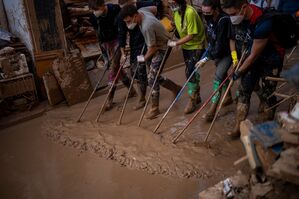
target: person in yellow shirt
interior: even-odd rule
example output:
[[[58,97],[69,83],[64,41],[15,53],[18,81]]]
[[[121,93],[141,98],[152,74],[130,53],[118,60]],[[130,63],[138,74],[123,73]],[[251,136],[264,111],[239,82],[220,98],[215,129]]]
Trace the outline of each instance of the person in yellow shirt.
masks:
[[[206,39],[205,35],[204,28],[202,21],[197,12],[193,7],[187,4],[186,0],[174,0],[173,2],[169,2],[171,8],[173,12],[173,18],[176,29],[180,38],[176,41],[172,40],[168,41],[168,46],[172,47],[181,46],[183,53],[184,61],[186,65],[186,71],[185,69],[186,78],[190,78],[189,77],[195,68],[195,65],[200,58],[204,51]],[[194,112],[197,106],[201,102],[200,93],[200,85],[199,87],[200,76],[198,72],[191,78],[188,84],[188,93],[190,97],[189,101],[184,111],[187,114]]]

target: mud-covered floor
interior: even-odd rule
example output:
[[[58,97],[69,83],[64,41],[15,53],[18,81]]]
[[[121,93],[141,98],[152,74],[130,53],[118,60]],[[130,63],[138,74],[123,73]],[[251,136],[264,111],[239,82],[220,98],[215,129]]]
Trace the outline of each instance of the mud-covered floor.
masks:
[[[184,115],[183,110],[187,100],[186,92],[172,110],[159,130],[159,134],[153,134],[152,131],[163,114],[155,120],[143,120],[141,127],[136,127],[142,110],[133,112],[132,108],[137,98],[130,99],[121,126],[116,125],[127,89],[123,88],[117,91],[115,99],[115,107],[109,112],[105,112],[98,123],[94,122],[96,115],[105,96],[101,96],[93,99],[80,123],[75,122],[85,103],[70,107],[60,106],[39,118],[0,131],[0,198],[197,198],[200,191],[235,173],[239,169],[247,169],[247,163],[234,167],[233,162],[243,156],[244,152],[241,143],[237,140],[230,140],[224,134],[233,127],[235,104],[224,108],[213,130],[209,140],[209,147],[205,147],[202,143],[209,126],[201,117],[206,109],[196,119],[176,145],[172,144],[171,140],[184,125],[192,115]],[[215,67],[210,63],[201,70],[201,95],[203,100],[207,99],[211,92],[213,75]],[[184,67],[168,72],[164,75],[182,85],[185,79],[184,74]],[[167,109],[172,100],[171,95],[168,91],[161,89],[161,101],[160,108],[162,113]],[[249,118],[255,121],[259,119],[257,115],[257,99],[254,94]],[[182,61],[174,56],[170,62],[178,63]]]

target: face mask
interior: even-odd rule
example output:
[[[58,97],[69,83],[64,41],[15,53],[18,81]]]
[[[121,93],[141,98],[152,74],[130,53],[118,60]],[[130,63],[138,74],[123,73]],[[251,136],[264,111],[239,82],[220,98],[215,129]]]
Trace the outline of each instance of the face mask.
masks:
[[[175,6],[171,7],[171,9],[173,12],[181,10],[180,9],[180,7],[178,6]]]
[[[97,17],[99,17],[103,15],[103,11],[101,10],[96,10],[98,11],[94,11],[93,14]]]
[[[239,15],[235,16],[230,16],[231,23],[234,25],[238,25],[239,24],[243,21],[244,17],[245,16]]]
[[[239,14],[241,13],[243,8],[242,8],[240,12],[235,16],[230,16],[230,19],[233,25],[237,25],[241,23],[244,19],[244,15]]]
[[[180,8],[180,6],[173,2],[174,3],[171,3],[169,4],[170,8],[172,11],[173,12],[178,11]]]
[[[131,30],[132,30],[136,27],[137,23],[136,22],[132,22],[129,24],[127,24],[127,28]],[[136,20],[135,19],[135,15],[133,19],[132,21]]]
[[[127,26],[128,29],[132,30],[136,27],[137,23],[133,23],[135,22],[132,23],[128,25]]]
[[[206,21],[207,22],[211,21],[213,19],[213,15],[204,15],[204,17]]]

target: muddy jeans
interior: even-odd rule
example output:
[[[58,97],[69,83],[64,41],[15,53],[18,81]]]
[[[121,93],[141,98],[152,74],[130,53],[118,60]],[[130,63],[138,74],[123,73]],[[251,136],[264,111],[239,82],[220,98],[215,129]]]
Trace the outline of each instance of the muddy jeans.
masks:
[[[110,71],[108,79],[108,83],[111,85],[114,80],[120,66],[120,60],[121,54],[120,49],[118,44],[118,40],[113,40],[115,41],[106,42],[101,44],[101,49],[103,49],[105,50],[108,57],[108,60],[111,61],[110,68],[111,66]],[[124,84],[128,84],[130,81],[125,71],[122,69],[120,72],[119,79],[118,77],[117,82],[120,78]]]
[[[153,86],[155,78],[157,74],[164,56],[166,52],[165,50],[158,50],[153,56],[151,60],[150,67],[148,74],[148,84],[151,88]],[[152,92],[152,96],[158,97],[160,93],[160,84],[163,83],[163,82],[165,78],[160,75],[157,80],[156,84],[155,84]]]
[[[264,57],[260,56],[254,63],[246,74],[241,77],[239,89],[239,93],[238,102],[246,104],[250,104],[251,95],[259,81],[261,79],[262,85],[261,83],[261,88],[263,91],[262,97],[265,103],[269,106],[271,106],[275,104],[277,100],[275,96],[268,99],[267,98],[274,92],[276,88],[277,82],[265,80],[266,76],[278,77],[281,71],[283,64],[283,59],[278,55],[273,55],[268,57]]]
[[[190,74],[191,75],[195,68],[195,64],[198,62],[202,55],[204,51],[202,50],[197,49],[195,50],[187,50],[183,49],[183,54],[184,60],[186,67],[185,72],[186,78],[189,78]],[[193,75],[193,76],[190,80],[191,83],[198,83],[199,78],[199,72],[197,72],[197,75]],[[196,78],[197,76],[198,78]]]
[[[131,68],[130,66],[131,75],[133,76],[137,66],[139,68],[137,69],[135,79],[138,80],[139,84],[140,84],[146,88],[147,86],[147,77],[146,64],[144,63],[139,63],[139,65],[138,66],[137,60],[137,56],[140,55],[141,55],[143,46],[144,44],[136,48],[132,49],[131,48],[130,56],[130,60]],[[145,55],[146,50],[145,48],[143,55],[144,53]]]

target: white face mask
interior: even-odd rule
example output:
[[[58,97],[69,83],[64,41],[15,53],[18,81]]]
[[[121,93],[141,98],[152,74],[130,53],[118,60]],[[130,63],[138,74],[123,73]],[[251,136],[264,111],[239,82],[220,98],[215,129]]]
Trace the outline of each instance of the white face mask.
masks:
[[[231,23],[234,25],[237,25],[241,23],[244,19],[244,15],[239,14],[242,13],[243,7],[238,14],[234,16],[230,16]]]
[[[136,27],[137,23],[134,22],[128,25],[127,26],[128,29],[132,30]]]
[[[129,24],[127,24],[127,28],[131,30],[132,30],[136,27],[137,23],[136,22],[132,22]],[[136,20],[135,19],[135,15],[133,19],[132,21]]]
[[[238,15],[236,16],[230,16],[231,23],[234,25],[238,25],[239,24],[243,21],[244,17],[243,15]]]
[[[101,17],[99,16],[103,15],[103,11],[101,10],[96,10],[98,11],[94,11],[93,14],[97,17]]]
[[[172,3],[171,5],[170,3],[170,8],[172,11],[173,12],[178,11],[180,8],[180,6],[174,3]]]

